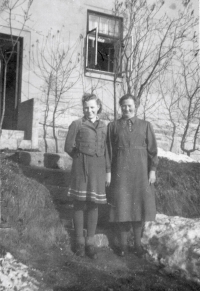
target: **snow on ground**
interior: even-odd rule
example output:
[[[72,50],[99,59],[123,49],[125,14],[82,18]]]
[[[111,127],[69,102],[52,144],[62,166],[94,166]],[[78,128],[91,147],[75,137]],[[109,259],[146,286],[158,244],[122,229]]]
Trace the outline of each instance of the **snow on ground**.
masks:
[[[200,283],[200,218],[196,219],[190,219],[176,216],[172,217],[167,216],[162,214],[157,214],[156,221],[152,222],[146,222],[142,240],[143,245],[148,252],[151,258],[157,263],[166,271],[170,273],[176,273],[186,278]]]
[[[11,254],[7,252],[4,256],[0,258],[0,291],[41,291],[39,284],[34,278],[29,275],[27,266],[21,263],[17,262]]]
[[[187,278],[200,283],[200,218],[196,219],[189,219],[177,216],[171,217],[161,214],[157,214],[155,222],[146,222],[142,241],[150,256],[150,257],[167,271],[171,273],[175,271]],[[160,148],[158,148],[158,156],[163,157],[178,162],[197,162],[186,155],[180,154],[178,155],[169,151],[167,152]]]
[[[166,158],[170,160],[172,160],[180,163],[181,162],[199,162],[186,155],[182,154],[176,154],[169,151],[164,151],[163,149],[159,148],[158,149],[158,156]]]

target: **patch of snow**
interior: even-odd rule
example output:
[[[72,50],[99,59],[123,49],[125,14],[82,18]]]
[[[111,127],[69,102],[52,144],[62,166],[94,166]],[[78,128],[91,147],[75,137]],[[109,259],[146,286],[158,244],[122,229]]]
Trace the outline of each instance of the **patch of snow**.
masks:
[[[177,216],[171,217],[161,214],[156,214],[156,220],[152,222],[146,222],[142,240],[143,245],[148,252],[150,258],[151,258],[164,269],[169,272],[176,272],[186,278],[200,283],[200,218],[196,219],[189,219]]]
[[[182,154],[176,154],[169,151],[164,151],[163,149],[159,148],[158,149],[158,156],[166,158],[170,160],[172,160],[180,163],[181,162],[199,162],[186,155]]]
[[[6,255],[5,256],[0,258],[0,291],[18,291],[16,290],[25,291],[41,291],[41,289],[37,280],[30,276],[28,272],[28,267],[14,259],[14,258],[10,253],[6,253]]]

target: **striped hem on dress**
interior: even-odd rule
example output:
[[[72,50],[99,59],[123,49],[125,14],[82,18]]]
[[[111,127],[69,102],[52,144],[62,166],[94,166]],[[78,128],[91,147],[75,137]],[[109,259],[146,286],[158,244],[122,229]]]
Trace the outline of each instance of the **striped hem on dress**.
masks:
[[[106,194],[97,194],[96,192],[92,192],[77,190],[70,188],[68,190],[67,196],[70,197],[77,199],[75,200],[85,201],[87,200],[99,203],[107,203]]]

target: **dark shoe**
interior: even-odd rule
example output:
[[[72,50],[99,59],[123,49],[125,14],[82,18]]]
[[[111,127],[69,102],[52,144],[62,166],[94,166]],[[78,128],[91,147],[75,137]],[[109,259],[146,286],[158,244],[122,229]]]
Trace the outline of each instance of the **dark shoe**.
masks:
[[[79,244],[76,244],[75,254],[80,257],[84,257],[85,255],[85,245],[83,244],[77,243]]]
[[[93,259],[97,259],[97,253],[94,246],[92,245],[87,245],[85,248],[86,255],[90,258]]]
[[[147,251],[142,248],[144,247],[140,246],[138,248],[137,246],[134,250],[134,253],[137,257],[142,258],[147,254]]]

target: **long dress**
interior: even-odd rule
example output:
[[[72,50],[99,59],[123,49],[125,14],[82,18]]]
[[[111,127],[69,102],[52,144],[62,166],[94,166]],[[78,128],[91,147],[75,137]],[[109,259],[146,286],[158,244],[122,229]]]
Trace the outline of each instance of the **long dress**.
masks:
[[[102,157],[95,154],[93,156],[82,153],[76,148],[76,139],[77,135],[80,130],[78,121],[75,121],[70,125],[68,133],[65,144],[65,150],[73,159],[72,168],[71,170],[69,187],[67,195],[69,197],[73,200],[84,201],[90,201],[99,204],[103,204],[107,203],[105,187],[106,172],[110,172],[110,165],[106,149],[107,148],[106,143],[106,125],[100,120],[93,123],[84,118],[83,117],[82,122],[85,128],[94,132],[98,131],[101,138],[102,148],[106,147],[105,148],[105,153]]]
[[[154,187],[149,184],[149,179],[148,175],[150,170],[156,170],[158,163],[156,138],[152,127],[149,122],[134,117],[128,120],[128,121],[122,118],[116,121],[112,122],[108,125],[108,133],[107,138],[108,150],[111,161],[111,184],[107,195],[108,201],[111,206],[110,213],[110,222],[142,221],[150,221],[155,219],[156,209]]]

